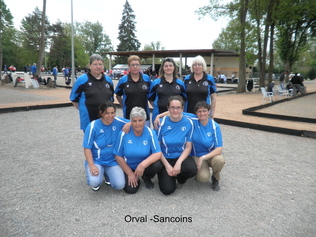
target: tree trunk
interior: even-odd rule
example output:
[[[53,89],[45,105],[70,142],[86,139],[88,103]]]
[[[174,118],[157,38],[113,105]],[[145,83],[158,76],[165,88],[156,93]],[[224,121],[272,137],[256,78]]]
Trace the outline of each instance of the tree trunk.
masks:
[[[272,81],[273,72],[274,68],[274,39],[273,41],[274,37],[274,31],[275,25],[273,21],[271,25],[270,29],[271,27],[270,34],[270,44],[269,48],[270,54],[270,58],[269,56],[270,60],[268,73],[268,84],[269,86]]]
[[[41,25],[42,23],[41,36],[41,37],[39,49],[39,54],[37,64],[37,68],[36,75],[41,75],[41,67],[43,63],[44,54],[45,50],[45,27],[46,9],[46,0],[43,0],[43,5],[42,20]]]
[[[0,28],[0,81],[2,77],[3,58],[3,54],[2,43],[2,33],[1,35],[2,30]],[[2,24],[2,11],[0,8],[0,27]]]
[[[239,73],[239,81],[237,89],[237,93],[242,93],[246,91],[246,61],[245,42],[245,25],[248,8],[248,6],[249,0],[240,0],[240,12],[241,32],[240,31],[241,38],[241,43],[240,54]]]

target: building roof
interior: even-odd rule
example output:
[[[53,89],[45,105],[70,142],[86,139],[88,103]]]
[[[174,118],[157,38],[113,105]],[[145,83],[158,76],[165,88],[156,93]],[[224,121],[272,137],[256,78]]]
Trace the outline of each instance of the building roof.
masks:
[[[213,53],[215,57],[239,57],[239,55],[237,52],[229,50],[213,49],[192,49],[188,50],[168,50],[146,51],[128,51],[108,52],[103,54],[106,54],[120,56],[124,56],[137,55],[142,58],[150,58],[154,55],[159,58],[170,57],[194,57],[198,55],[205,56],[211,56]]]

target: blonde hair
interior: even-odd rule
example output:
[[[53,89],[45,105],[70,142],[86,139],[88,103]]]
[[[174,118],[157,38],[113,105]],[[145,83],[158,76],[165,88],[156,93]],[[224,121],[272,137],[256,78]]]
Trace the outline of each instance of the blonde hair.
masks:
[[[206,74],[207,68],[206,63],[203,57],[199,55],[195,57],[192,62],[191,67],[191,72],[193,72],[193,65],[197,63],[200,64],[204,65],[203,66],[203,70]]]
[[[141,61],[139,56],[135,55],[131,55],[131,57],[130,55],[127,61],[128,65],[130,65],[130,62],[136,60],[141,64]]]

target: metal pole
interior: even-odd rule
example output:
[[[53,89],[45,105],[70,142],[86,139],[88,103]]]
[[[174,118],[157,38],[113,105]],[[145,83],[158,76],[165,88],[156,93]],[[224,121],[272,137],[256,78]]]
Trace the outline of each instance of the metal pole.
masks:
[[[71,85],[73,86],[75,79],[75,72],[76,68],[75,70],[74,55],[74,33],[73,16],[73,0],[71,0],[71,26],[72,24],[71,31],[71,55],[72,65],[71,69],[72,68]]]

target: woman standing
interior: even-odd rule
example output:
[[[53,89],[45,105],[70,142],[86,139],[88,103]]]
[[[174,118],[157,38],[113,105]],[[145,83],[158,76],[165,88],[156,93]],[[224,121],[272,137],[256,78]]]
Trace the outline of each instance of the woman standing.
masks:
[[[177,78],[177,66],[172,58],[165,58],[159,70],[159,79],[154,80],[150,88],[149,96],[149,100],[153,106],[152,121],[155,121],[156,116],[161,113],[167,111],[168,104],[168,100],[171,96],[180,95],[185,101],[185,87],[183,81]]]
[[[148,103],[148,95],[151,82],[149,76],[140,72],[141,61],[139,57],[135,55],[131,55],[128,59],[128,62],[130,73],[120,78],[115,91],[117,101],[119,102],[123,109],[124,118],[130,119],[130,114],[132,109],[137,106],[143,108],[146,112],[146,125],[150,127],[150,115]]]
[[[180,95],[169,98],[168,109],[170,116],[166,116],[161,119],[158,131],[158,139],[160,143],[162,152],[162,156],[161,160],[164,166],[158,174],[158,177],[160,189],[163,194],[168,195],[174,192],[176,188],[176,179],[179,184],[183,184],[190,178],[196,175],[197,171],[197,167],[193,158],[189,156],[192,146],[193,123],[190,119],[182,115],[184,103]]]
[[[112,80],[107,76],[102,73],[104,69],[103,60],[101,56],[97,54],[93,54],[90,58],[90,71],[86,74],[81,75],[76,81],[74,85],[71,90],[70,99],[75,107],[79,110],[80,118],[80,128],[84,131],[89,123],[94,120],[98,118],[98,109],[100,104],[105,101],[113,101],[113,95],[114,89]]]
[[[119,136],[114,153],[117,161],[123,170],[125,174],[126,183],[125,184],[124,191],[129,194],[133,194],[138,191],[140,183],[139,178],[142,177],[145,184],[146,188],[151,189],[155,186],[154,185],[151,180],[162,167],[160,160],[161,154],[161,150],[155,132],[145,125],[146,117],[146,113],[144,109],[139,107],[134,107],[130,113],[131,123],[131,130],[127,133],[122,131]]]
[[[186,93],[187,99],[186,103],[185,112],[194,113],[194,108],[197,102],[201,101],[205,101],[211,105],[211,109],[212,113],[210,116],[214,117],[215,110],[216,104],[216,85],[213,77],[206,73],[207,69],[205,59],[201,56],[197,56],[193,59],[191,68],[192,74],[185,77],[184,82],[186,89]]]
[[[85,164],[87,183],[94,191],[99,190],[101,184],[104,176],[106,182],[109,182],[114,189],[120,189],[124,188],[125,182],[123,171],[117,163],[114,156],[113,152],[118,135],[125,124],[130,121],[115,116],[116,112],[116,109],[112,101],[108,101],[100,104],[99,111],[100,119],[92,121],[87,127],[85,132],[83,141],[84,153],[86,159]]]

